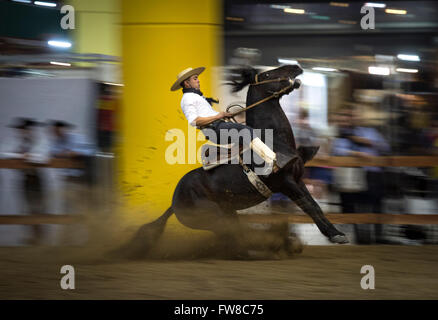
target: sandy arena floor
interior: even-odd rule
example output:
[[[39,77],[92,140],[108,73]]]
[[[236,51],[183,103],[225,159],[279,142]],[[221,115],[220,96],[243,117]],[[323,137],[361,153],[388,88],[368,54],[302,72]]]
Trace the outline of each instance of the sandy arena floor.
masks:
[[[438,246],[341,246],[307,246],[302,253],[290,259],[269,261],[265,260],[252,261],[221,260],[216,258],[130,261],[113,261],[83,256],[84,248],[38,247],[0,248],[0,299],[214,299],[428,299],[438,299]],[[68,291],[60,289],[60,267],[65,264],[74,265],[76,274],[76,289]],[[359,270],[365,264],[374,266],[376,290],[363,290],[360,286],[361,275]]]

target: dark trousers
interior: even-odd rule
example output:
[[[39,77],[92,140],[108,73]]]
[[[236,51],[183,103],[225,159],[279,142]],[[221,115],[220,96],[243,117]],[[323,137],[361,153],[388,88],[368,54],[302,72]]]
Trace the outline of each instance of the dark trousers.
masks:
[[[254,134],[254,130],[250,127],[239,123],[227,122],[222,120],[218,120],[209,125],[202,129],[202,131],[208,140],[213,142],[217,144],[228,144],[236,141],[235,140],[239,139],[239,146],[247,147],[252,140],[256,137],[258,137]],[[235,137],[231,137],[232,129],[236,129],[239,135]],[[221,129],[222,131],[222,135],[226,135],[227,139],[221,139]]]
[[[43,193],[41,180],[37,172],[36,172],[32,171],[26,172],[24,179],[24,195],[28,209],[29,214],[39,214],[46,213],[43,210]],[[43,226],[36,224],[32,226],[32,236],[29,240],[29,244],[36,244],[41,242],[43,234]]]

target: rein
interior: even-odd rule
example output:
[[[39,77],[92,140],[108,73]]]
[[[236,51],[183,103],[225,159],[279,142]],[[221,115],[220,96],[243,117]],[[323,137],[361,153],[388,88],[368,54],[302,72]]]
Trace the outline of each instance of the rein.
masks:
[[[266,83],[275,82],[286,81],[290,82],[290,84],[280,90],[275,92],[271,95],[252,104],[232,114],[230,118],[234,120],[234,116],[235,116],[250,109],[259,105],[271,99],[280,97],[280,95],[292,88],[294,87],[295,81],[289,78],[279,78],[268,80],[258,82],[258,74],[256,74],[255,79],[255,83],[249,84],[251,86],[261,85]],[[215,121],[211,121],[213,122],[203,125],[205,126],[199,127],[199,129],[203,129]],[[231,120],[225,119],[223,120],[227,121]]]
[[[283,93],[290,89],[294,87],[294,81],[289,78],[280,78],[262,81],[258,82],[258,73],[255,77],[255,83],[251,84],[252,86],[259,85],[272,82],[289,81],[290,83],[289,85],[280,90],[275,92],[271,95],[248,106],[234,113],[232,117],[252,108],[269,100],[273,98],[277,98]]]

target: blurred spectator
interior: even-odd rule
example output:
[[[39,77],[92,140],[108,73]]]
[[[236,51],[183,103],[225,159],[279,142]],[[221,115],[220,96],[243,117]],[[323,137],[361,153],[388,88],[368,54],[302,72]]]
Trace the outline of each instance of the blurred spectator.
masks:
[[[57,158],[68,158],[76,161],[84,165],[84,169],[58,169],[63,181],[63,196],[65,213],[70,214],[82,214],[89,208],[91,193],[88,187],[91,173],[91,157],[95,152],[95,148],[91,143],[87,142],[84,136],[72,131],[74,125],[63,121],[55,120],[50,122],[50,128],[53,138],[50,150],[52,157]],[[65,226],[64,238],[60,241],[69,244],[83,240],[78,238],[78,229],[73,226]]]
[[[435,115],[430,121],[430,127],[426,130],[424,135],[425,137],[425,142],[428,146],[427,150],[429,155],[438,156],[438,116]],[[433,180],[433,191],[438,193],[438,167],[433,167],[429,172],[430,178],[434,179]]]
[[[299,111],[299,115],[297,120],[294,124],[293,129],[294,129],[295,139],[298,146],[314,146],[318,145],[318,138],[316,133],[309,124],[308,113],[308,109],[301,108]]]
[[[54,138],[50,150],[51,156],[59,158],[72,158],[80,156],[90,156],[94,154],[95,148],[92,144],[87,141],[83,135],[73,132],[72,130],[75,126],[69,123],[62,121],[54,120],[50,121],[51,127],[51,132]]]
[[[308,113],[308,109],[301,108],[299,114],[298,120],[293,128],[294,129],[295,139],[298,147],[301,146],[305,147],[312,146],[319,146],[320,148],[315,158],[323,158],[328,156],[329,145],[329,141],[318,132],[311,127],[309,123]],[[327,192],[327,187],[331,182],[331,169],[324,167],[307,167],[305,173],[304,179],[307,186],[314,197],[318,200],[327,200],[328,195]]]
[[[337,156],[354,156],[363,158],[365,160],[372,156],[386,155],[389,151],[389,145],[382,136],[376,129],[366,126],[366,123],[362,120],[358,111],[344,110],[338,115],[339,133],[339,137],[334,141],[333,148],[333,154]],[[382,169],[377,167],[365,167],[363,168],[355,168],[354,175],[350,176],[351,182],[351,189],[339,187],[342,209],[342,213],[381,213],[381,209],[384,189]],[[362,244],[368,244],[372,242],[370,225],[354,225],[357,243]],[[375,240],[377,243],[384,242],[381,225],[375,225]],[[339,168],[335,170],[345,172],[351,168]]]
[[[422,97],[418,95],[408,94],[400,94],[395,98],[399,104],[398,109],[394,110],[397,116],[396,126],[397,138],[398,150],[400,154],[418,155],[419,154],[426,153],[427,145],[425,137],[425,133],[428,127],[430,127],[430,116],[427,111],[427,101]]]
[[[430,154],[434,155],[438,155],[438,116],[435,116],[431,121],[431,125],[428,129],[426,135],[427,143],[430,148],[428,150]]]
[[[41,143],[36,132],[36,127],[45,125],[32,119],[26,118],[17,118],[13,124],[9,125],[9,127],[16,129],[19,134],[18,146],[15,147],[10,157],[23,160],[30,163],[43,163],[48,161],[47,151]],[[26,202],[28,213],[32,215],[45,213],[44,206],[44,198],[41,173],[39,169],[37,167],[20,170],[23,174],[23,181],[24,197]],[[25,240],[26,244],[36,245],[41,244],[43,240],[44,234],[43,226],[36,224],[32,226],[32,236]]]
[[[427,111],[427,100],[423,97],[419,95],[412,95],[410,100],[411,110],[410,120],[409,125],[412,130],[413,134],[411,137],[413,143],[412,148],[413,152],[417,154],[422,154],[426,153],[427,145],[425,137],[426,131],[430,126],[430,116]]]
[[[68,158],[81,161],[88,166],[90,157],[93,156],[96,151],[94,145],[87,141],[84,135],[73,132],[74,125],[63,121],[56,120],[50,122],[51,131],[53,138],[50,150],[51,156],[55,158]],[[61,169],[62,175],[66,177],[68,181],[82,182],[86,182],[86,179],[89,178],[89,171],[85,170],[90,168],[83,169]]]

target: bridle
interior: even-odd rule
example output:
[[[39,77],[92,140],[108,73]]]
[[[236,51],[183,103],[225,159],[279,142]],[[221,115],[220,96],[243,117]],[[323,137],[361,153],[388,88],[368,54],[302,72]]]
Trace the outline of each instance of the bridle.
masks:
[[[238,122],[233,118],[237,115],[261,104],[274,98],[278,98],[284,93],[293,88],[298,88],[302,82],[299,80],[293,80],[289,77],[285,77],[267,80],[262,81],[258,81],[259,74],[256,74],[255,78],[255,82],[250,84],[250,86],[254,86],[261,85],[268,83],[275,82],[288,81],[289,85],[283,88],[278,91],[274,92],[269,96],[258,101],[246,107],[241,107],[240,105],[236,104],[229,105],[226,109],[227,113],[232,106],[238,106],[242,108],[242,109],[238,111],[233,113],[229,119],[233,119],[233,122]],[[210,125],[213,121],[199,128],[202,129]],[[226,122],[230,120],[224,119]]]
[[[267,101],[271,99],[280,97],[281,95],[296,85],[296,83],[301,83],[286,77],[273,79],[261,81],[258,81],[258,78],[259,74],[256,74],[255,79],[255,83],[251,83],[250,86],[255,86],[273,82],[289,81],[289,85],[285,87],[278,91],[274,92],[269,96],[258,101],[234,113],[233,114],[232,118],[237,115],[250,109]],[[227,107],[227,111],[228,113],[228,109]]]

